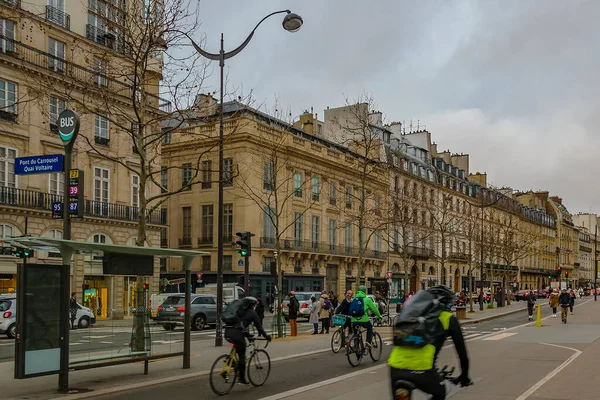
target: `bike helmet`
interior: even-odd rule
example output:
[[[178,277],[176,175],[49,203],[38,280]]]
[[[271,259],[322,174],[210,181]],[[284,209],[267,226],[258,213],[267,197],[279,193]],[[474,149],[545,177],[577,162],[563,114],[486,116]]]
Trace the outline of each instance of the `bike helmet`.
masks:
[[[358,291],[365,293],[367,292],[367,290],[366,286],[362,285],[361,284],[358,288]]]
[[[447,286],[439,285],[428,289],[428,292],[435,296],[435,297],[440,303],[444,305],[448,308],[452,307],[454,300],[454,295],[451,290]]]
[[[243,298],[243,301],[250,306],[256,306],[258,301],[255,297],[249,296],[247,296]]]

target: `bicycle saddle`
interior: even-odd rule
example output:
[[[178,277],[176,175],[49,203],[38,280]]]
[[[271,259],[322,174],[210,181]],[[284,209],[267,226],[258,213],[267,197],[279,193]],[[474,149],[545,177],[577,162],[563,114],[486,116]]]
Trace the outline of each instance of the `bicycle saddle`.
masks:
[[[410,391],[412,391],[416,390],[416,386],[412,382],[405,380],[397,380],[394,385],[394,389],[406,389]]]

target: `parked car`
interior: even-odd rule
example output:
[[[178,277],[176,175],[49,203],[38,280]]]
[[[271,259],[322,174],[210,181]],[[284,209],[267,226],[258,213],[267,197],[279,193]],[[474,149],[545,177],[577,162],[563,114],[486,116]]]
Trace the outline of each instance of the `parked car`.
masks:
[[[182,294],[180,293],[163,293],[159,294],[152,294],[151,297],[150,301],[151,313],[152,319],[156,320],[158,313],[158,307],[161,306],[164,301],[165,300],[170,296],[177,294]]]
[[[0,297],[0,334],[6,334],[10,338],[14,339],[16,336],[16,296]]]
[[[191,329],[196,331],[204,329],[207,325],[216,325],[217,319],[217,296],[209,294],[191,294]],[[158,308],[156,321],[161,324],[165,330],[173,330],[178,326],[183,326],[185,318],[185,294],[175,294],[166,298]],[[226,307],[225,301],[223,307]]]
[[[310,315],[310,311],[309,307],[311,304],[311,297],[315,297],[319,301],[321,294],[320,292],[296,292],[295,297],[299,301],[299,305],[298,318],[304,318],[308,319]],[[282,312],[284,317],[286,321],[289,321],[289,311],[288,307],[289,303],[289,296],[286,296],[282,303]]]
[[[223,283],[223,300],[227,303],[231,303],[234,301],[244,297],[245,293],[244,289],[238,286],[234,283]],[[195,289],[196,294],[210,294],[216,296],[217,292],[217,284],[208,284],[203,287]]]

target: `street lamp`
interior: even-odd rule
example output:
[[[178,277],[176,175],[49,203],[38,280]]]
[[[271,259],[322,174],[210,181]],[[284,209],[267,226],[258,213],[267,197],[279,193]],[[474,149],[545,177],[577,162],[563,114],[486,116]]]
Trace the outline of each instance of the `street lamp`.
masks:
[[[222,32],[220,42],[220,49],[219,53],[210,53],[204,50],[185,32],[175,31],[187,37],[191,42],[196,51],[205,58],[212,60],[219,61],[220,73],[220,91],[219,124],[219,171],[218,194],[218,233],[217,264],[217,322],[215,344],[217,346],[222,346],[223,342],[222,333],[222,328],[220,319],[223,309],[223,210],[223,160],[224,140],[223,135],[224,119],[223,110],[224,72],[225,60],[233,57],[241,52],[248,44],[251,40],[257,28],[268,18],[276,14],[287,13],[282,22],[283,27],[286,31],[293,32],[297,32],[303,24],[303,19],[298,15],[288,10],[281,10],[269,14],[262,19],[258,23],[250,33],[243,43],[233,50],[228,52],[224,51],[224,38]]]

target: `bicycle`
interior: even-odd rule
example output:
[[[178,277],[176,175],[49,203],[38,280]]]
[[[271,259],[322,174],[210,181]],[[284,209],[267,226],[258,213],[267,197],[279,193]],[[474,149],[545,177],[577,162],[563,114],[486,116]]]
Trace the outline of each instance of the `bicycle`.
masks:
[[[216,395],[224,395],[230,392],[236,382],[238,375],[237,364],[238,366],[238,356],[233,343],[231,343],[232,348],[229,354],[225,354],[218,357],[212,365],[209,379],[211,388]],[[270,358],[267,352],[263,349],[260,349],[255,343],[256,340],[267,340],[251,337],[247,337],[248,343],[248,349],[252,348],[246,360],[247,370],[247,376],[250,382],[254,387],[258,387],[264,384],[269,377],[271,366]],[[216,387],[223,384],[223,390]],[[264,348],[268,347],[268,340]]]
[[[359,365],[363,357],[366,353],[365,344],[363,340],[363,334],[368,329],[354,324],[352,324],[352,333],[346,342],[346,353],[348,361],[351,366],[355,367]],[[375,362],[381,358],[383,347],[382,339],[379,333],[373,330],[373,335],[371,345],[368,349],[368,352],[371,358]]]
[[[346,346],[345,329],[344,327],[347,319],[351,317],[340,315],[334,315],[332,318],[332,322],[334,326],[340,327],[333,333],[331,341],[331,348],[333,353],[337,353]]]
[[[413,391],[416,390],[416,386],[411,381],[403,380],[399,380],[394,383],[394,400],[411,400]],[[453,381],[457,378],[452,375],[455,369],[454,367],[448,371],[445,365],[442,370],[437,369],[437,371],[443,379],[443,381]],[[474,382],[471,381],[467,386],[471,385]],[[447,390],[448,395],[449,390]]]

